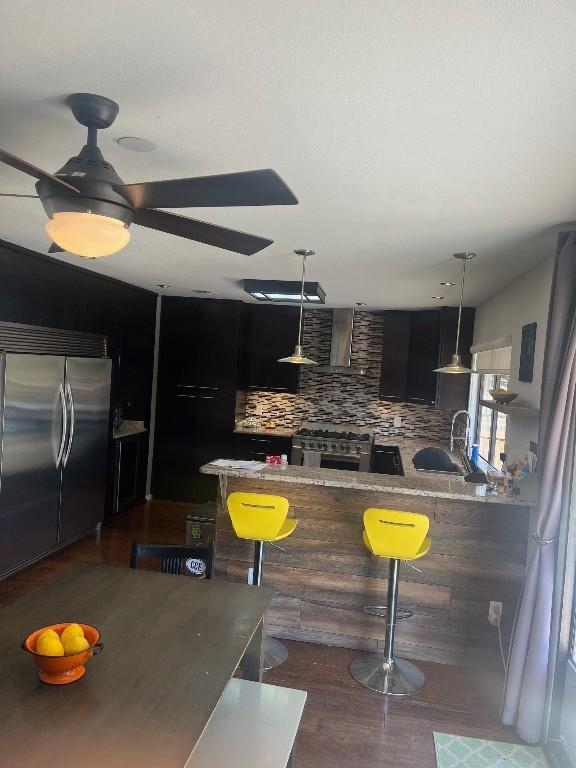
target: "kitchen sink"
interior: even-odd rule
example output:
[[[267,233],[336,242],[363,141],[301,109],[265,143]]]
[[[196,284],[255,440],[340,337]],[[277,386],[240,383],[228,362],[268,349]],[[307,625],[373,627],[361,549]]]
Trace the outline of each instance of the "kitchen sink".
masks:
[[[441,475],[463,476],[464,472],[462,468],[452,460],[452,457],[445,451],[439,448],[433,447],[428,447],[418,451],[414,456],[412,462],[415,469],[420,472],[428,474]]]

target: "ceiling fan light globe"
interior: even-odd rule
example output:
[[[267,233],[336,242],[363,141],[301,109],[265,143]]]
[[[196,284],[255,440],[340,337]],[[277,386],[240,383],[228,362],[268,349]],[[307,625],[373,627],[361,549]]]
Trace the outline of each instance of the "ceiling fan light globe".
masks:
[[[130,242],[130,233],[126,225],[121,221],[110,217],[84,212],[60,212],[54,214],[52,218],[46,222],[45,229],[46,233],[50,239],[67,252],[75,254],[84,258],[96,258],[110,255],[123,249]]]

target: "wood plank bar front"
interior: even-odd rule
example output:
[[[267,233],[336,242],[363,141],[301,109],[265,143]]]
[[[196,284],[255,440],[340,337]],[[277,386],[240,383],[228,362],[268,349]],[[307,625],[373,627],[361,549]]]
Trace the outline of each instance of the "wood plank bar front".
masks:
[[[487,620],[490,599],[503,602],[503,633],[509,632],[524,574],[530,514],[530,506],[359,490],[228,476],[221,493],[237,491],[276,494],[289,498],[291,515],[299,520],[293,535],[281,542],[282,550],[269,546],[265,548],[264,583],[278,591],[268,612],[267,629],[272,636],[360,649],[376,649],[384,643],[385,621],[364,611],[364,605],[386,603],[388,561],[369,555],[362,541],[362,513],[370,506],[424,513],[430,518],[431,553],[417,563],[418,571],[402,563],[399,593],[400,606],[411,609],[413,616],[398,623],[396,639],[397,651],[406,657],[449,663],[464,663],[472,657],[497,654],[497,635]],[[234,536],[224,498],[219,499],[216,533],[217,574],[231,582],[246,582],[254,545]]]

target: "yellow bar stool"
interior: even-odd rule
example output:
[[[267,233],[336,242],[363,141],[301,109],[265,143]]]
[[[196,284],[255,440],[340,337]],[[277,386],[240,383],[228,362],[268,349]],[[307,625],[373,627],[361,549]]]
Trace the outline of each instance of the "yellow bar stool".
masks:
[[[394,637],[398,610],[397,606],[399,569],[400,562],[418,559],[427,554],[431,545],[431,539],[427,536],[429,528],[429,518],[422,514],[408,512],[370,508],[364,512],[364,528],[363,537],[366,547],[373,555],[389,559],[389,572],[387,598],[385,645],[383,654],[367,654],[354,660],[350,665],[350,672],[356,681],[367,688],[384,694],[396,696],[407,696],[421,689],[425,683],[425,676],[417,666],[406,660],[394,656]]]
[[[257,493],[233,492],[228,496],[227,505],[233,527],[237,537],[254,541],[254,562],[252,584],[261,587],[262,581],[264,542],[277,542],[292,534],[298,523],[296,519],[288,518],[289,504],[287,499],[279,496]],[[283,663],[288,658],[288,648],[276,638],[266,637],[264,653],[264,669],[270,669]]]

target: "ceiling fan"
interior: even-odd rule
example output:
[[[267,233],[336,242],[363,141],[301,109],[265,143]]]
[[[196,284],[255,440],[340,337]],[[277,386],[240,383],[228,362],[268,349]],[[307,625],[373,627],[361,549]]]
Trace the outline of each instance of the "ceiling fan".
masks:
[[[246,255],[256,253],[271,244],[272,240],[167,212],[158,208],[217,207],[297,204],[298,200],[275,170],[267,169],[200,177],[125,184],[97,147],[97,131],[111,126],[119,111],[118,104],[108,98],[93,94],[77,93],[69,96],[68,103],[77,121],[88,129],[87,142],[77,156],[73,157],[55,174],[50,174],[0,148],[0,161],[37,179],[36,188],[38,195],[0,194],[9,197],[39,197],[49,218],[45,230],[53,242],[48,253],[68,251],[86,258],[95,258],[116,252],[126,246],[130,239],[129,226],[135,224]]]

